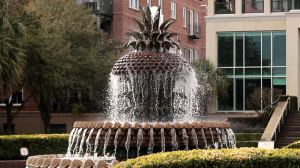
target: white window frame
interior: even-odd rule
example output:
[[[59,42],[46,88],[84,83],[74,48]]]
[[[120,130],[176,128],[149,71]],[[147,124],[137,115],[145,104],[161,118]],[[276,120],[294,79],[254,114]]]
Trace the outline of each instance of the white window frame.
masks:
[[[0,107],[6,106],[6,103],[3,101],[6,99],[1,99],[0,103]],[[21,102],[16,102],[18,103],[13,103],[13,106],[21,106]],[[22,102],[24,99],[24,90],[23,89],[19,92],[22,92]],[[12,95],[10,95],[9,100],[10,101],[12,101]]]
[[[193,49],[189,49],[189,62],[192,63],[193,61]]]
[[[195,61],[199,60],[199,51],[197,50],[195,50]]]
[[[176,8],[177,4],[176,3],[171,1],[171,18],[176,19],[177,17],[177,8],[176,10],[177,6]]]
[[[195,14],[195,20],[196,28],[195,32],[199,33],[199,14],[197,11]]]
[[[193,10],[189,10],[190,17],[189,28],[189,33],[190,35],[194,35],[194,31],[193,28],[194,30],[193,24],[194,20],[193,19]]]
[[[186,11],[186,7],[183,7],[183,27],[187,28],[185,27],[187,27],[187,22]]]
[[[151,0],[147,0],[147,4],[150,8],[152,5],[152,4]]]
[[[136,9],[134,10],[139,10],[139,0],[129,0],[129,8]]]
[[[183,51],[182,55],[186,60],[186,47],[183,47]]]
[[[161,8],[160,13],[163,14],[163,0],[159,0],[158,3],[159,1],[159,6],[161,6]]]

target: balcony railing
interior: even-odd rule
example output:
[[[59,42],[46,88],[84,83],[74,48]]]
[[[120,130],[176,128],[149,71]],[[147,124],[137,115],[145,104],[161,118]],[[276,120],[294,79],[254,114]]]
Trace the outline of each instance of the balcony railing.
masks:
[[[300,0],[272,0],[271,3],[271,8],[272,12],[287,12],[291,10],[295,10],[300,9]]]
[[[75,0],[75,2],[79,4],[84,3],[84,4],[87,8],[91,8],[93,13],[98,13],[110,15],[112,14],[113,5],[112,4],[112,0]]]
[[[263,13],[264,11],[264,1],[262,0],[260,1],[255,1],[247,2],[243,1],[243,13]]]
[[[201,28],[199,24],[190,24],[189,27],[189,38],[196,39],[201,39]]]
[[[233,2],[215,2],[215,14],[235,14],[235,3]]]

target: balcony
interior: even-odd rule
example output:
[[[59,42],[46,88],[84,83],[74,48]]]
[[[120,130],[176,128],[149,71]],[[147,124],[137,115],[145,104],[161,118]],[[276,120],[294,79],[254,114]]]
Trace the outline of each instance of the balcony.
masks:
[[[235,4],[234,0],[232,3],[232,1],[228,2],[220,2],[216,1],[215,4],[215,14],[235,14]]]
[[[189,38],[192,39],[201,39],[201,28],[199,24],[190,24],[189,27]]]
[[[263,13],[264,11],[264,2],[263,0],[257,1],[253,1],[247,2],[244,0],[243,2],[243,6],[242,13]]]
[[[91,8],[92,9],[92,13],[96,14],[100,14],[99,13],[103,15],[112,16],[113,11],[113,1],[111,0],[75,0],[75,2],[79,4],[83,3],[87,8]]]
[[[300,0],[272,0],[271,3],[271,8],[272,12],[289,12],[291,10],[299,10],[300,8]]]

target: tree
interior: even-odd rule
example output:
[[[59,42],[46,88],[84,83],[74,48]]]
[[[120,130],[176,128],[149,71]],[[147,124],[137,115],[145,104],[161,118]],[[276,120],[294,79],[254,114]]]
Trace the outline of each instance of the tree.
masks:
[[[97,92],[105,89],[98,87],[105,85],[111,67],[116,58],[116,53],[119,49],[120,42],[114,41],[110,39],[105,39],[106,35],[96,30],[96,19],[91,13],[91,9],[86,9],[83,5],[79,5],[71,0],[33,0],[25,7],[26,17],[32,20],[36,20],[35,24],[30,25],[28,34],[29,38],[28,43],[32,48],[31,55],[28,60],[28,65],[26,69],[26,78],[25,87],[32,95],[39,109],[42,119],[44,123],[45,133],[49,133],[51,114],[51,101],[65,97],[67,90],[76,88],[81,89],[85,89],[91,97],[95,97]]]
[[[193,62],[192,66],[196,73],[197,77],[198,83],[200,86],[198,96],[199,94],[200,106],[201,110],[203,110],[204,114],[207,114],[207,110],[208,104],[210,101],[215,99],[218,95],[223,97],[220,98],[224,99],[228,98],[229,92],[228,94],[228,89],[230,85],[230,79],[226,77],[226,72],[222,69],[218,69],[208,60],[203,58]]]

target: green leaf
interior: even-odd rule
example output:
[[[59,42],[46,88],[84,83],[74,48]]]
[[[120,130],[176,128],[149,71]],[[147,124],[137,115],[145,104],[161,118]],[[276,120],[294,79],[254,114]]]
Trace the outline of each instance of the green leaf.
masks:
[[[159,33],[160,32],[156,31],[154,33],[153,31],[152,37],[152,41],[157,41],[157,36],[158,38]]]
[[[140,29],[142,33],[145,29],[145,25],[140,21],[134,18],[132,19],[137,22],[140,28]]]
[[[171,21],[173,22],[169,22],[166,26],[164,30],[164,31],[168,31],[166,30],[174,23],[176,23],[176,21]]]
[[[153,31],[158,31],[159,23],[159,18],[160,17],[156,18],[153,24]]]
[[[172,21],[172,18],[171,18],[169,19],[168,19],[161,24],[159,30],[160,28],[161,33],[163,33],[166,25],[171,19]]]

